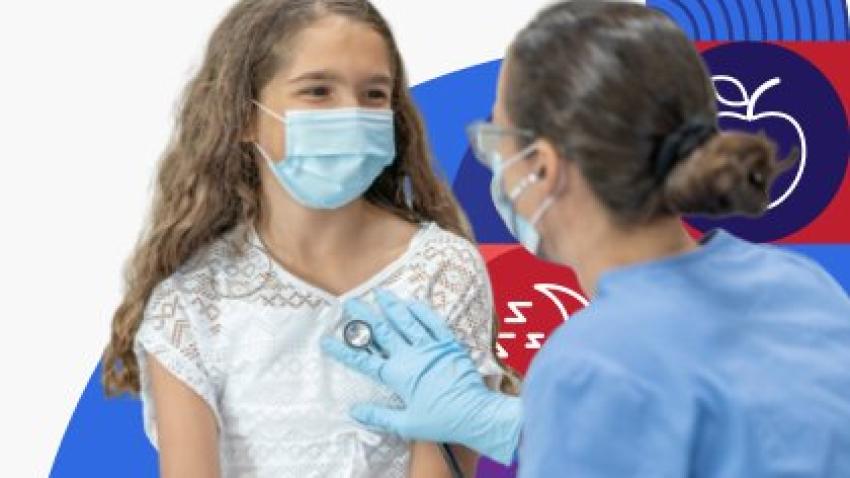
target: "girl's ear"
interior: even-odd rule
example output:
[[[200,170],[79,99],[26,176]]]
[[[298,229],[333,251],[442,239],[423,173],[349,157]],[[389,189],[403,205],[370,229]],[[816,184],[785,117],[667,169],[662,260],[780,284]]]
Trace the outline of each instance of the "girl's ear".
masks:
[[[240,141],[244,143],[254,143],[258,141],[258,128],[256,115],[251,115],[251,118],[249,119],[247,124],[244,128],[241,136]]]
[[[248,128],[250,129],[246,129],[241,138],[241,142],[247,144],[251,144],[257,142],[257,136],[253,128]]]
[[[246,116],[245,123],[240,139],[241,142],[246,143],[256,143],[259,139],[259,120],[257,111],[259,107],[252,101],[249,103],[245,112]]]

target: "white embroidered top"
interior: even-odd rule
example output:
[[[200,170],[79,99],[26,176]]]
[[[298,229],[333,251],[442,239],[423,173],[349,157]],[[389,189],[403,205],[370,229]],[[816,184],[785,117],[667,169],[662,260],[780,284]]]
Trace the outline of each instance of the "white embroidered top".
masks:
[[[404,297],[429,302],[467,346],[480,372],[493,384],[501,373],[491,353],[492,295],[484,263],[473,244],[432,224],[425,224],[414,237],[406,253],[362,285],[338,297],[294,277],[269,256],[253,229],[247,231],[248,243],[240,245],[239,227],[196,255],[177,272],[156,287],[148,303],[134,346],[140,365],[144,426],[149,439],[156,446],[156,416],[145,353],[149,353],[208,404],[220,425],[220,463],[225,477],[405,477],[409,467],[409,444],[398,437],[366,430],[348,417],[350,405],[364,401],[400,405],[393,393],[324,356],[319,348],[320,337],[330,334],[340,337],[343,322],[342,303],[349,298],[360,298],[374,305],[373,289],[384,288]]]

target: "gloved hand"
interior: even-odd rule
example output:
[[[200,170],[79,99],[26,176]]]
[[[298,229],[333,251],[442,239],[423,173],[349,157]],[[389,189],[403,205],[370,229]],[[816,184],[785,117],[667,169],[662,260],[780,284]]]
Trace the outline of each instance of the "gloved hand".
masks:
[[[351,410],[352,417],[366,426],[395,433],[406,439],[461,444],[504,464],[509,464],[518,444],[521,425],[520,399],[489,390],[486,386],[463,345],[457,342],[451,330],[426,304],[403,302],[389,292],[376,292],[385,319],[363,302],[353,300],[345,304],[346,311],[352,318],[365,321],[372,327],[373,339],[388,357],[353,349],[338,341],[327,337],[321,342],[324,351],[337,360],[383,384],[396,393],[406,405],[403,409],[395,409],[369,404],[358,404]]]

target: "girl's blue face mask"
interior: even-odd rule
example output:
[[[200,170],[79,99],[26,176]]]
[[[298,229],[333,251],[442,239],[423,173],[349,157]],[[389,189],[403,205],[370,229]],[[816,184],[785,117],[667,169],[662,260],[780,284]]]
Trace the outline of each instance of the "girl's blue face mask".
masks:
[[[394,118],[393,110],[381,110],[357,108],[288,111],[281,116],[259,103],[254,102],[261,110],[281,121],[285,127],[285,156],[276,164],[260,145],[256,145],[282,186],[297,202],[310,209],[336,209],[346,205],[359,198],[367,191],[384,169],[392,163],[396,156]]]

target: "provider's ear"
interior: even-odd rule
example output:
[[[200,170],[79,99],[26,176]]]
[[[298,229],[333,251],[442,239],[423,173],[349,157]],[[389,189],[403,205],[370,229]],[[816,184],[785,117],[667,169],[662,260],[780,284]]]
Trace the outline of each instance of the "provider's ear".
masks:
[[[535,163],[536,172],[539,178],[538,184],[542,186],[545,194],[556,197],[562,194],[565,188],[566,170],[568,166],[567,161],[563,160],[557,149],[548,139],[541,138],[535,141],[535,150],[536,154]]]

